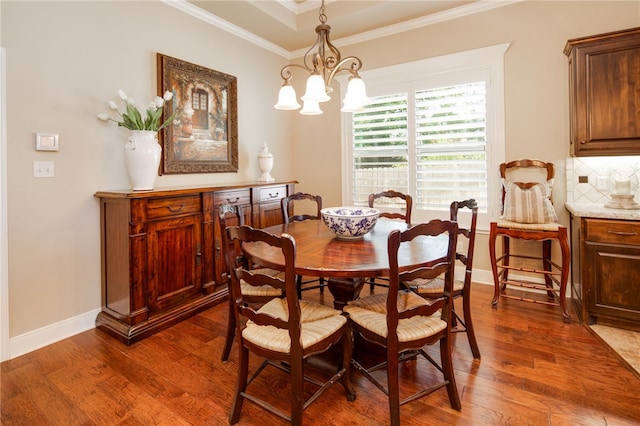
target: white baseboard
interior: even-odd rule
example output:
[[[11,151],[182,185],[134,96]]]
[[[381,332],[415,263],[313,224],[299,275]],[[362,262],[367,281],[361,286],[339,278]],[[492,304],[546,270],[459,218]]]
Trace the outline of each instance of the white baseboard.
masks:
[[[9,360],[51,344],[93,328],[95,328],[95,318],[102,309],[99,308],[83,314],[52,324],[46,326],[9,339]]]

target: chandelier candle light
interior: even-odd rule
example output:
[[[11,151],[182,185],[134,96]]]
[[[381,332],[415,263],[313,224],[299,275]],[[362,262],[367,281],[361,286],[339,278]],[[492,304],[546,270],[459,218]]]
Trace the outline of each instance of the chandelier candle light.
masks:
[[[363,110],[365,105],[369,102],[364,83],[358,73],[362,66],[362,62],[358,57],[350,56],[342,59],[339,51],[331,42],[329,36],[331,28],[326,22],[324,0],[322,0],[319,15],[320,25],[316,26],[317,39],[315,43],[304,55],[304,65],[296,64],[289,64],[282,68],[281,75],[284,82],[280,90],[278,100],[274,108],[282,110],[296,110],[300,108],[294,88],[291,84],[292,76],[290,69],[296,67],[302,68],[310,73],[306,83],[306,92],[301,98],[304,104],[299,114],[312,115],[323,114],[318,104],[330,100],[329,94],[332,90],[331,84],[335,76],[342,71],[348,71],[350,75],[346,93],[341,111],[346,112],[358,112]]]

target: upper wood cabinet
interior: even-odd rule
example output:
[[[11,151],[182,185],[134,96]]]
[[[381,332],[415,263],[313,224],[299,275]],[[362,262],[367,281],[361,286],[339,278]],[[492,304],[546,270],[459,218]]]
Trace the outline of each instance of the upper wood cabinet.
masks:
[[[571,156],[640,155],[640,27],[621,31],[568,40],[564,50],[569,59],[570,120]]]

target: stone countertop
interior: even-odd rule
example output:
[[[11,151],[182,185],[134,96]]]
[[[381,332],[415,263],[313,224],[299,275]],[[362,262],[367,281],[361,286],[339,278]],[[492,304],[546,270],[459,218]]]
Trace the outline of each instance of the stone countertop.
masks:
[[[615,209],[604,207],[604,203],[569,202],[565,202],[565,207],[569,212],[575,216],[581,217],[602,218],[610,219],[631,220],[640,221],[640,209],[626,210],[628,209]]]

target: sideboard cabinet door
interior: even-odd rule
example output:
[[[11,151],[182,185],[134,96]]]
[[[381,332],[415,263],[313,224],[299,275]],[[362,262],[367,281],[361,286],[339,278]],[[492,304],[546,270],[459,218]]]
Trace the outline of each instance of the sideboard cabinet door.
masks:
[[[165,311],[201,294],[202,290],[201,270],[202,258],[201,226],[202,220],[201,215],[193,215],[186,217],[153,222],[149,223],[147,228],[148,296],[148,308],[151,313]]]
[[[563,50],[569,59],[570,119],[570,134],[571,154],[575,156],[632,155],[640,155],[640,75],[640,27],[632,29],[569,40]]]

